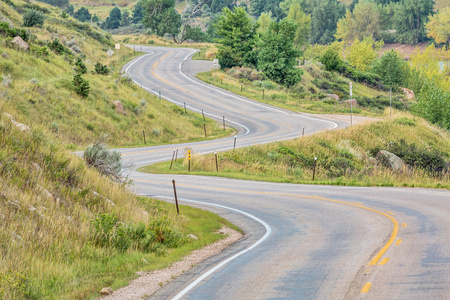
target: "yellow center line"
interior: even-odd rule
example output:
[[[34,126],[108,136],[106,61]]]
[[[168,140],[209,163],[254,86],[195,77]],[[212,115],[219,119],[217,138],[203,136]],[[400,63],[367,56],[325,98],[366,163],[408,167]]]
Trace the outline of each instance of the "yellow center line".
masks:
[[[402,223],[402,227],[404,228],[408,226],[407,225],[406,223]]]
[[[396,219],[390,215],[380,211],[360,205],[354,203],[350,203],[342,201],[330,199],[318,196],[311,196],[295,194],[274,192],[255,191],[241,190],[236,190],[224,188],[212,187],[207,187],[185,184],[177,184],[180,186],[203,189],[208,190],[212,190],[243,193],[250,194],[277,195],[278,196],[285,196],[297,198],[297,197],[310,199],[314,199],[321,200],[329,202],[342,204],[356,207],[371,211],[382,215],[390,219],[394,226],[389,240],[381,249],[372,259],[369,263],[370,266],[377,264],[380,259],[393,243],[396,238],[398,233],[398,229],[399,225]],[[158,181],[142,180],[136,180],[134,181],[155,183],[168,184],[168,183]]]
[[[367,293],[369,290],[372,284],[371,282],[367,282],[363,287],[361,291],[361,293]]]
[[[385,257],[387,258],[385,258],[382,260],[381,261],[379,264],[381,267],[381,265],[385,265],[389,260],[389,258]]]
[[[385,212],[391,215],[393,215],[395,214],[389,211]]]

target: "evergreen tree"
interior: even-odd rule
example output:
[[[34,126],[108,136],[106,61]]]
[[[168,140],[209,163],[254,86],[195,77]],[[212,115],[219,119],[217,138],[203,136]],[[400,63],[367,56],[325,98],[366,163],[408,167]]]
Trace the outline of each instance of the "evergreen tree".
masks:
[[[69,4],[66,9],[66,11],[69,15],[73,16],[74,12],[74,6],[71,4]]]
[[[328,44],[334,41],[334,36],[336,32],[337,23],[340,18],[344,16],[346,9],[344,4],[337,2],[337,0],[310,0],[309,4],[309,8],[312,11],[311,16],[311,35],[310,42],[313,44],[317,43],[320,44]],[[304,12],[308,13],[306,8]]]
[[[99,22],[99,18],[95,13],[92,17],[91,21],[95,23]]]
[[[136,5],[132,13],[132,23],[134,23],[136,24],[142,21],[143,17],[143,7],[141,1],[139,1]]]
[[[400,57],[396,51],[392,50],[382,55],[374,64],[373,71],[381,77],[385,86],[391,87],[395,89],[403,84],[406,78],[408,67],[407,63]]]
[[[105,28],[108,29],[115,29],[119,27],[120,26],[120,22],[122,19],[122,15],[120,10],[117,6],[110,11],[110,13],[105,22]]]
[[[131,18],[129,17],[129,13],[130,12],[126,11],[122,14],[122,20],[120,22],[120,26],[127,26],[131,24]]]
[[[434,0],[403,0],[403,1],[395,5],[394,21],[394,25],[396,32],[396,38],[397,42],[415,44],[426,39],[425,25],[428,21],[428,17],[432,14],[434,5]]]
[[[89,22],[91,19],[91,15],[89,12],[89,10],[84,7],[81,7],[80,9],[75,12],[73,16],[78,20],[82,22]]]

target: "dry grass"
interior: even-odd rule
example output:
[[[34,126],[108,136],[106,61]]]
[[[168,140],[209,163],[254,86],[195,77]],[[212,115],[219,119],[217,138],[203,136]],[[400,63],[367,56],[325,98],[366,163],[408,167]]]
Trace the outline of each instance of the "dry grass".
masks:
[[[420,118],[405,112],[394,111],[392,121],[387,120],[366,124],[356,125],[346,129],[321,133],[295,140],[237,149],[235,153],[227,152],[219,155],[219,172],[216,172],[215,160],[213,155],[198,156],[194,155],[191,162],[191,173],[196,174],[231,177],[235,178],[267,181],[301,183],[310,183],[344,185],[381,186],[404,186],[415,187],[450,188],[450,178],[448,170],[448,166],[450,159],[450,137],[448,132],[432,125]],[[403,140],[419,149],[438,153],[447,161],[447,169],[440,173],[432,173],[420,168],[409,166],[400,172],[394,171],[384,166],[375,156],[380,149],[389,149],[390,145],[399,142]],[[153,166],[148,166],[144,170],[150,172],[169,172],[167,162]],[[173,172],[186,174],[187,160],[174,163]],[[318,157],[314,183],[312,179],[313,173],[314,157]]]

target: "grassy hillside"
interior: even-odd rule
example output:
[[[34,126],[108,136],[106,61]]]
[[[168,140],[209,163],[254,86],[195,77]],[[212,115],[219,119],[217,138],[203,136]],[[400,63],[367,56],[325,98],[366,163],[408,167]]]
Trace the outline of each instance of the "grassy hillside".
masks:
[[[129,77],[120,74],[121,65],[138,54],[125,47],[120,48],[119,58],[114,54],[110,65],[111,73],[107,75],[95,74],[94,67],[97,62],[106,65],[110,63],[106,51],[114,48],[115,41],[104,32],[70,18],[61,18],[59,9],[37,2],[45,12],[46,19],[43,28],[33,27],[29,28],[32,51],[18,51],[9,40],[0,35],[0,53],[5,53],[6,58],[0,59],[0,73],[2,84],[0,107],[12,115],[17,121],[34,126],[40,126],[46,131],[58,136],[59,140],[72,144],[72,148],[87,145],[102,136],[108,135],[108,143],[117,146],[143,145],[143,129],[146,133],[147,144],[172,143],[203,138],[203,120],[195,114],[180,114],[178,110],[171,105],[146,92],[131,82]],[[0,1],[0,10],[3,21],[11,22],[16,28],[22,23],[22,13],[28,9],[30,4],[15,0],[15,8]],[[89,71],[83,77],[89,82],[90,90],[88,97],[83,97],[76,93],[72,82],[75,74],[74,63],[80,57]],[[207,124],[208,137],[218,137],[231,132],[224,132],[210,120]],[[48,43],[56,39],[60,40],[67,52],[59,56],[49,48]],[[127,115],[117,111],[113,103],[117,100],[121,101]],[[47,46],[48,55],[40,55],[36,50]]]
[[[332,184],[337,185],[387,186],[428,187],[450,189],[450,175],[449,171],[450,157],[450,133],[430,124],[423,119],[404,112],[393,112],[393,118],[368,124],[355,125],[347,129],[320,133],[295,140],[238,149],[234,153],[230,151],[219,155],[219,173],[215,169],[214,155],[194,156],[191,161],[191,174],[231,177],[235,178],[278,182]],[[143,168],[145,172],[186,173],[187,161],[179,160],[173,165],[173,171],[170,171],[167,162]],[[391,170],[382,158],[376,156],[380,150],[387,150],[404,159],[406,165],[398,171]],[[312,181],[314,165],[314,157],[318,157],[314,182]]]
[[[221,238],[220,234],[214,233],[227,222],[210,213],[187,207],[180,207],[181,214],[177,216],[174,205],[132,195],[125,186],[113,182],[89,168],[77,157],[64,151],[64,145],[56,139],[47,136],[39,129],[21,132],[0,112],[0,299],[85,299],[98,294],[104,286],[120,287],[127,284],[128,280],[136,277],[136,272],[164,267],[195,249],[202,247]],[[199,240],[188,239],[187,234],[195,234]]]

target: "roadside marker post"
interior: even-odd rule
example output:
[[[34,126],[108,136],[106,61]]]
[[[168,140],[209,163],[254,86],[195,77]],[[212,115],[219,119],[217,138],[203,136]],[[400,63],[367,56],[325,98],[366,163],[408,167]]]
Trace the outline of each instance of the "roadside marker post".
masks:
[[[146,144],[146,140],[145,131],[144,130],[142,131],[143,133],[144,144]]]
[[[391,118],[392,104],[392,87],[390,87],[390,120]]]
[[[184,101],[184,105],[185,115],[187,113],[186,108],[186,103]]]
[[[174,192],[175,201],[177,212],[178,215],[179,213],[179,209],[177,197],[176,188],[175,180],[172,180]]]
[[[206,125],[204,122],[203,126],[204,128],[205,138],[207,138]]]
[[[306,135],[305,134],[305,128],[303,128],[303,132],[302,136]]]
[[[225,132],[225,116],[223,116],[223,129]]]
[[[352,92],[352,82],[349,83],[350,89],[350,95],[351,111],[351,127],[352,125],[352,115],[353,107]]]
[[[188,150],[188,172],[190,172],[191,158],[191,150]]]
[[[218,161],[217,152],[213,153],[215,154],[215,158],[216,168],[217,173],[218,171]]]
[[[317,157],[314,157],[314,164],[313,173],[313,177],[312,179],[314,182],[315,178],[315,173],[316,169]]]
[[[161,99],[161,91],[159,91],[159,99],[161,102],[162,97]]]
[[[174,149],[171,162],[170,167],[170,171],[172,168],[173,163],[176,150]]]
[[[237,137],[235,134],[234,140],[233,153],[234,153],[236,145],[236,141]]]
[[[175,160],[177,160],[178,152],[178,146],[176,149]]]

